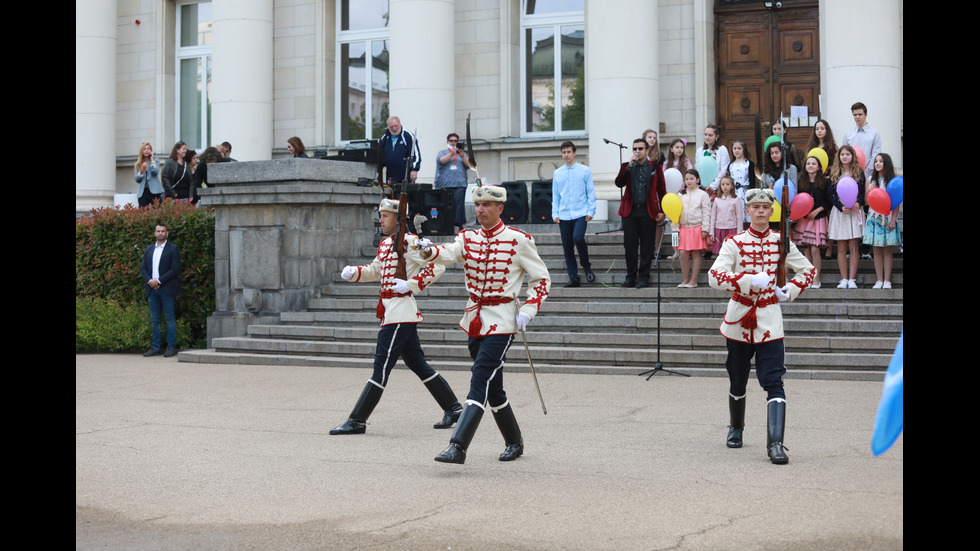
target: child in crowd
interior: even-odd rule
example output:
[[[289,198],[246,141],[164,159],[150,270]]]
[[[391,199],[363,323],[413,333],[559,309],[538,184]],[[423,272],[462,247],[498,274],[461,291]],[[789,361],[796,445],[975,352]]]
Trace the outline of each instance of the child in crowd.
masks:
[[[743,200],[736,195],[734,179],[730,176],[724,176],[720,181],[718,194],[712,204],[709,228],[708,241],[714,254],[718,254],[722,243],[727,237],[742,232],[744,225],[744,213]]]
[[[863,237],[864,227],[864,217],[862,208],[865,200],[865,176],[853,148],[847,144],[838,149],[837,161],[831,171],[831,184],[829,188],[829,197],[834,206],[829,216],[828,237],[837,241],[838,266],[842,278],[837,288],[846,289],[857,289],[855,279],[859,260],[858,241]],[[854,204],[845,205],[841,202],[838,191],[840,180],[846,177],[854,178],[858,185],[858,193]]]
[[[824,169],[824,175],[828,176],[829,172],[836,163],[838,148],[836,143],[829,123],[825,120],[819,119],[814,125],[812,134],[807,145],[807,153],[814,148],[821,148],[827,153],[828,165]]]
[[[804,165],[805,174],[800,178],[797,197],[801,193],[808,193],[813,199],[813,205],[809,213],[795,222],[793,234],[793,240],[815,268],[813,281],[810,288],[820,288],[821,284],[819,278],[821,263],[820,249],[828,247],[828,214],[832,207],[828,195],[828,187],[824,172],[823,164],[820,159],[814,156],[810,156],[805,160]]]
[[[718,167],[718,171],[717,175],[712,182],[706,183],[706,187],[713,196],[716,191],[722,176],[726,175],[730,162],[730,156],[726,147],[721,144],[720,133],[719,128],[715,125],[708,125],[704,131],[704,142],[702,146],[697,149],[694,164],[697,169],[697,164],[704,157],[712,157],[717,161]]]
[[[708,226],[710,219],[711,202],[707,194],[701,187],[700,175],[696,169],[687,170],[684,180],[685,186],[679,193],[682,205],[679,223],[673,225],[673,231],[679,232],[679,242],[678,249],[680,253],[682,277],[683,282],[677,286],[683,288],[693,288],[698,286],[698,276],[701,260],[701,254],[706,248],[706,239],[708,235]]]
[[[745,140],[734,140],[732,147],[732,152],[734,159],[729,166],[729,173],[733,180],[736,194],[740,200],[742,205],[742,217],[744,222],[749,223],[751,222],[745,209],[745,193],[749,188],[758,187],[754,163],[748,159],[748,152]]]
[[[864,230],[862,243],[873,246],[874,263],[877,280],[872,289],[892,289],[891,279],[893,260],[893,247],[901,244],[901,237],[897,223],[898,207],[892,209],[890,215],[886,215],[870,210]],[[888,154],[881,153],[875,156],[871,178],[868,184],[868,190],[876,188],[886,189],[887,185],[895,176],[892,160]]]
[[[686,156],[686,143],[684,139],[676,138],[671,141],[666,159],[663,164],[663,170],[675,168],[683,173],[694,168],[693,164],[690,159]]]

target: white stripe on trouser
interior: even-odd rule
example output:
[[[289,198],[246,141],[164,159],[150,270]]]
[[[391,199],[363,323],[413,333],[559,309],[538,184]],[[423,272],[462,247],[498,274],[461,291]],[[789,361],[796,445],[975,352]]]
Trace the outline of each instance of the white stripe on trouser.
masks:
[[[387,378],[390,372],[388,368],[389,361],[391,361],[391,356],[393,345],[402,324],[396,324],[396,327],[391,337],[385,361],[383,364],[382,381],[381,388],[384,388],[387,382]],[[394,361],[398,361],[396,357]]]
[[[506,344],[502,349],[501,355],[498,359],[500,363],[497,368],[494,369],[486,384],[485,393],[484,410],[488,404],[489,406],[489,389],[490,383],[496,375],[502,368],[504,364],[503,358],[511,345],[515,335],[511,334]]]

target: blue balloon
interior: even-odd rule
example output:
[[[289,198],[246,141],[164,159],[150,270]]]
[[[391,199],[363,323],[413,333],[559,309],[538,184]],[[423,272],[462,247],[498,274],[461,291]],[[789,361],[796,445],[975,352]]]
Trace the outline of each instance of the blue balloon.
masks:
[[[719,166],[717,160],[711,157],[705,156],[698,161],[695,167],[699,174],[701,179],[701,185],[707,188],[712,183],[719,173]]]
[[[773,189],[775,193],[775,198],[777,202],[782,202],[782,190],[785,184],[784,180],[781,176],[775,183]],[[788,185],[789,193],[789,204],[791,204],[796,195],[796,187],[794,182],[790,180]]]
[[[899,176],[894,178],[887,184],[886,189],[887,192],[891,201],[891,209],[894,210],[903,202],[903,177]]]

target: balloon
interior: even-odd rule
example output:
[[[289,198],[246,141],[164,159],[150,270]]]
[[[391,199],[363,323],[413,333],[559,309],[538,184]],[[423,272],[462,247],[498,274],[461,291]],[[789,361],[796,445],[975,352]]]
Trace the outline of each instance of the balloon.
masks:
[[[796,195],[796,197],[791,201],[790,208],[790,220],[795,221],[807,215],[813,208],[814,201],[810,194],[804,192]]]
[[[773,206],[773,213],[769,221],[775,223],[780,222],[782,209],[781,208],[778,201],[774,201]]]
[[[861,169],[864,170],[866,166],[866,157],[865,153],[862,149],[857,146],[852,144],[851,146],[855,151],[857,159],[858,164]]]
[[[676,167],[665,170],[664,175],[667,193],[677,193],[683,186],[683,182],[684,178],[680,171]]]
[[[857,200],[858,190],[858,184],[852,177],[842,177],[837,184],[837,194],[844,207],[851,208]]]
[[[774,184],[773,189],[775,196],[776,200],[781,200],[782,196],[782,190],[784,186],[784,180],[781,176]],[[791,206],[793,200],[796,195],[796,187],[794,183],[790,180],[788,185],[789,191],[789,200]]]
[[[807,158],[811,157],[815,157],[820,161],[821,165],[821,170],[826,171],[828,164],[828,156],[825,150],[819,147],[815,147],[807,153]]]
[[[698,162],[695,167],[701,178],[701,186],[708,187],[718,175],[719,169],[717,161],[711,157],[702,157]]]
[[[898,207],[903,201],[903,177],[899,176],[892,179],[886,186],[887,192],[890,198],[890,205],[892,210]]]
[[[678,195],[674,193],[669,193],[664,196],[662,202],[662,209],[666,216],[674,223],[679,223],[680,217],[682,210],[682,204]]]
[[[891,200],[886,191],[880,188],[872,188],[867,193],[866,197],[868,205],[875,211],[884,215],[889,215],[891,212]]]

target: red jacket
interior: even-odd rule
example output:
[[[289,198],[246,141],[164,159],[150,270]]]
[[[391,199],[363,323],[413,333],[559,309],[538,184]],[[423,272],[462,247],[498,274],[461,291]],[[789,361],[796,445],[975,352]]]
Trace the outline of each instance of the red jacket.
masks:
[[[666,193],[665,181],[661,167],[652,161],[648,161],[651,166],[651,180],[648,197],[646,203],[648,213],[651,219],[656,219],[660,211],[660,201]],[[615,180],[615,186],[625,189],[621,202],[618,215],[625,218],[630,215],[633,205],[631,175],[628,163],[623,163]]]

